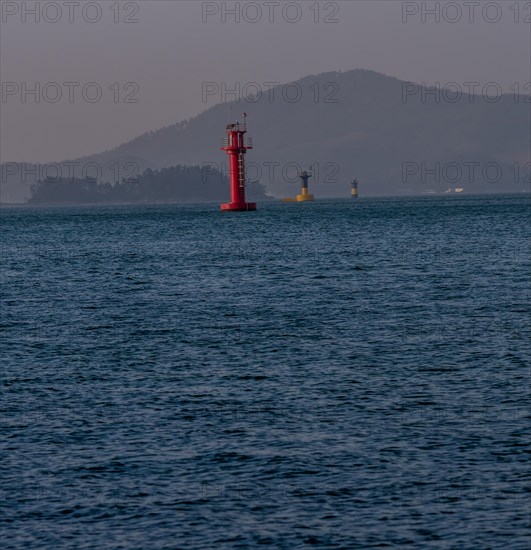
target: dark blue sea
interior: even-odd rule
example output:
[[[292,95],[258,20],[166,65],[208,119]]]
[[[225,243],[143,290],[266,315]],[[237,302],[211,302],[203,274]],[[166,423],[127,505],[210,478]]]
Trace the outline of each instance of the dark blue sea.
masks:
[[[0,502],[3,519],[2,548],[17,549],[337,548],[529,549],[530,287],[530,196],[500,195],[344,200],[299,204],[261,203],[256,213],[220,214],[216,204],[3,208],[1,213],[2,479]]]

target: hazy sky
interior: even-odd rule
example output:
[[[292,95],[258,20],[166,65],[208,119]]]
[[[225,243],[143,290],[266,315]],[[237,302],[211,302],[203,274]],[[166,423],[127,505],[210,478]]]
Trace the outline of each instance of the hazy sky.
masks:
[[[203,102],[203,83],[234,88],[235,83],[289,82],[312,73],[359,68],[371,69],[405,80],[430,83],[498,82],[505,90],[516,83],[529,94],[531,36],[529,2],[426,2],[376,1],[222,2],[137,0],[133,2],[102,1],[98,2],[26,2],[26,9],[38,8],[39,22],[34,14],[23,12],[23,3],[3,1],[0,28],[0,75],[2,83],[0,160],[47,162],[103,151],[145,132],[189,118],[223,99],[220,93]],[[39,102],[28,91],[40,87]],[[428,14],[422,8],[435,9],[438,4],[440,13]],[[240,21],[231,12],[236,7]]]

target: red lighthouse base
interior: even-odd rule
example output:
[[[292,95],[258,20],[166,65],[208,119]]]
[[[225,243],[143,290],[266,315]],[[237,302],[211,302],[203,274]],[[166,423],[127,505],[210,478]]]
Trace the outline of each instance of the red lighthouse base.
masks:
[[[221,211],[256,211],[256,203],[240,202],[231,202],[229,203],[225,203],[221,204]]]

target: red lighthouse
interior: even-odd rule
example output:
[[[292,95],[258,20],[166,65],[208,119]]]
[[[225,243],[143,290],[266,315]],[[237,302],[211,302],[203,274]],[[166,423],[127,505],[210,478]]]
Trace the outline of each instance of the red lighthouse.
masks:
[[[256,204],[246,202],[245,197],[245,155],[248,149],[252,149],[252,142],[251,138],[245,137],[247,130],[246,120],[248,115],[244,113],[244,121],[242,125],[238,122],[229,124],[226,129],[227,136],[222,141],[222,150],[226,151],[229,158],[230,182],[231,198],[230,202],[221,204],[221,211],[252,211],[256,210]]]

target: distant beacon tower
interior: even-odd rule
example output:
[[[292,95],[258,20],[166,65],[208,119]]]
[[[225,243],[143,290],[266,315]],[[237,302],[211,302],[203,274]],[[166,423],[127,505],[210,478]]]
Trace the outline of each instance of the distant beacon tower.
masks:
[[[231,202],[221,204],[221,211],[252,211],[256,210],[256,203],[248,203],[245,199],[245,155],[248,150],[253,148],[251,138],[244,137],[247,132],[247,123],[246,125],[247,114],[244,112],[244,122],[242,126],[238,122],[229,124],[226,128],[227,137],[223,138],[221,149],[225,151],[229,157],[230,180]]]
[[[351,198],[353,199],[357,199],[359,198],[358,193],[358,180],[356,179],[354,179],[351,184],[352,187],[351,192]]]
[[[304,171],[298,175],[302,182],[301,194],[297,195],[296,198],[297,202],[314,201],[314,194],[309,194],[308,187],[308,182],[311,177],[313,177],[313,174]],[[310,171],[313,169],[310,167]]]

